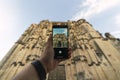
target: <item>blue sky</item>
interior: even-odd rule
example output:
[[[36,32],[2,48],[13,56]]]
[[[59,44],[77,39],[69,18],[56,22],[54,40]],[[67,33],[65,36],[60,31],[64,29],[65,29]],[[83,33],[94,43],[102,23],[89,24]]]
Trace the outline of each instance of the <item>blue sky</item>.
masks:
[[[120,0],[0,0],[0,46],[0,61],[18,39],[21,35],[32,23],[36,23],[38,24],[41,20],[45,20],[47,19],[51,21],[62,21],[73,20],[77,20],[83,18],[85,19],[92,24],[95,29],[99,31],[103,34],[106,32],[110,32],[112,34],[117,37],[120,37]]]
[[[53,36],[56,34],[63,34],[64,33],[67,37],[67,28],[53,28]]]

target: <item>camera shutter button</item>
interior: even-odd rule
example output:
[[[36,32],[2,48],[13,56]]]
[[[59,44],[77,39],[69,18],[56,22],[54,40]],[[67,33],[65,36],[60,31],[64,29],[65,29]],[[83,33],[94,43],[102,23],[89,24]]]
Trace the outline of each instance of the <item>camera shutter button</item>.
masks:
[[[60,50],[59,53],[60,54],[63,52]]]

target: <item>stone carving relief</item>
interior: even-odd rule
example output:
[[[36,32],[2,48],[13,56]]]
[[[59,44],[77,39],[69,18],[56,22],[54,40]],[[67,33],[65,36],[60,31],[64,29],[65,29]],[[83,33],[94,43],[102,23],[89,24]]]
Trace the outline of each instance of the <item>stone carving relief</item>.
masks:
[[[80,62],[78,61],[87,62],[90,60],[88,58],[90,58],[91,62],[89,65],[89,66],[93,66],[91,65],[96,64],[96,65],[98,64],[94,62],[97,62],[93,60],[90,56],[88,57],[87,57],[90,54],[92,53],[90,52],[92,52],[96,53],[92,55],[96,56],[94,55],[96,54],[100,59],[101,54],[94,51],[96,50],[93,50],[93,48],[90,42],[89,43],[90,39],[91,41],[89,33],[87,31],[84,27],[85,26],[80,26],[80,23],[81,25],[84,21],[85,23],[85,20],[81,20],[77,21],[77,23],[68,21],[70,22],[68,22],[69,28],[69,47],[72,48],[73,52],[74,51],[77,49],[79,49],[84,52],[84,51],[88,50],[89,51],[85,53],[87,54],[89,54],[86,56],[84,53],[84,55],[80,55],[79,52],[76,56],[72,57],[71,61],[72,65],[74,63]],[[50,33],[51,34],[52,31],[50,26],[51,26],[51,23],[48,21],[42,21],[41,24],[34,28],[36,29],[33,29],[33,27],[30,27],[28,31],[29,31],[33,30],[31,34],[30,32],[30,35],[27,40],[25,44],[24,43],[24,47],[23,49],[27,48],[31,48],[31,49],[35,48],[39,48],[43,51],[46,41],[47,37],[48,39],[47,35],[48,37]],[[26,63],[30,61],[32,61],[40,57],[41,56],[35,55],[28,55],[26,58]],[[14,65],[15,66],[19,64],[21,66],[25,64],[25,63],[18,61],[20,62],[14,62],[10,65]]]

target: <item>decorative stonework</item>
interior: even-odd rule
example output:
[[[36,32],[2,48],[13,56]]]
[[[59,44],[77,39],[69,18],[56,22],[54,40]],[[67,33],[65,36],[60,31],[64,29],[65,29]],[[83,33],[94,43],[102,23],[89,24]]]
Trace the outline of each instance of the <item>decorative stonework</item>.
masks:
[[[49,36],[52,32],[52,26],[55,25],[68,25],[69,31],[69,47],[72,48],[73,51],[72,56],[71,58],[59,64],[58,68],[55,69],[55,70],[48,74],[47,80],[120,80],[120,39],[116,38],[109,33],[107,33],[105,34],[106,38],[105,38],[97,31],[92,27],[92,25],[87,22],[86,21],[85,19],[81,19],[77,21],[57,22],[51,22],[48,20],[44,20],[42,21],[38,24],[32,24],[21,36],[13,46],[8,53],[0,63],[0,80],[9,80],[17,73],[23,68],[23,66],[40,57],[45,47],[46,42]]]

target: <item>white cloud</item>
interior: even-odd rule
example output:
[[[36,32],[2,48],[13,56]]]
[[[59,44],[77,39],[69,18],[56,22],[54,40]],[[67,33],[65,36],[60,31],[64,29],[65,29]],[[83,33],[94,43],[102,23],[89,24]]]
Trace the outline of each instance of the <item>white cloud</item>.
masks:
[[[110,9],[115,6],[119,3],[120,3],[120,0],[86,0],[81,4],[80,4],[79,8],[81,9],[73,16],[72,20],[77,20],[81,18],[89,19],[90,18],[93,16],[98,14],[106,10]]]
[[[17,15],[16,14],[16,10],[18,10],[14,7],[8,4],[9,2],[4,1],[0,1],[0,46],[1,44],[0,49],[0,61],[2,59],[14,43],[14,39],[15,35],[14,37],[15,31],[16,27],[15,29],[17,23],[16,22]]]
[[[113,18],[112,17],[111,24],[112,22],[115,30],[111,32],[109,32],[117,38],[120,38],[120,14],[117,13]]]
[[[120,27],[120,14],[119,14],[115,16],[114,19],[116,26]]]
[[[110,33],[116,37],[116,38],[120,38],[120,31],[115,31]]]

